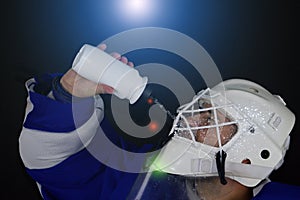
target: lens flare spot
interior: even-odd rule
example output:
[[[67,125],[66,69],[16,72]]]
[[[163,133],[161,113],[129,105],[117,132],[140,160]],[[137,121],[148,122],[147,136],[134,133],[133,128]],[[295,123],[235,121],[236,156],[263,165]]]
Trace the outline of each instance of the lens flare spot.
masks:
[[[150,131],[155,132],[158,130],[159,126],[157,122],[150,122],[150,124],[148,126]]]
[[[152,98],[148,98],[147,101],[147,103],[151,105],[152,103],[153,105],[153,101],[154,102]]]

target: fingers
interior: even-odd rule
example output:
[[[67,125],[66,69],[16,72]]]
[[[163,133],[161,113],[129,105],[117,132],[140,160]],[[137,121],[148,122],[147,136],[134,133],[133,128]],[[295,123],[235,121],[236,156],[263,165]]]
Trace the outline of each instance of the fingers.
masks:
[[[112,52],[110,55],[115,58],[115,59],[120,60],[122,56],[118,53],[116,52]]]
[[[125,64],[126,64],[131,67],[135,67],[134,66],[133,62],[129,61],[128,62],[128,58],[124,56],[122,56],[118,53],[117,52],[113,52],[112,54],[111,52],[111,56],[112,56],[116,59],[124,63]]]
[[[126,64],[131,67],[135,67],[134,66],[133,62],[129,61],[128,61],[127,57],[123,56],[120,56],[122,55],[116,52],[112,52],[110,55],[116,59],[119,60],[125,64]],[[104,51],[107,47],[107,45],[105,44],[101,44],[97,46],[98,48]]]
[[[129,67],[134,67],[134,63],[133,62],[128,62],[127,65],[131,66]]]
[[[128,59],[126,57],[122,56],[120,59],[120,61],[124,63],[125,64],[129,63],[128,62]]]
[[[127,57],[123,56],[119,59],[119,60],[125,64],[126,64],[131,67],[135,67],[134,66],[133,62],[129,61],[128,61]]]
[[[106,44],[99,44],[97,47],[102,50],[104,51],[107,47]]]

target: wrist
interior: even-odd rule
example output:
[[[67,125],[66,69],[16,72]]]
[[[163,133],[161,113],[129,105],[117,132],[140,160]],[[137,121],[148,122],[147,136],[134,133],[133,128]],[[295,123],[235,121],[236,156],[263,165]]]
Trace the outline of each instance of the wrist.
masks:
[[[65,89],[61,83],[62,81],[61,82],[62,77],[60,76],[58,76],[54,78],[52,82],[52,90],[54,98],[59,101],[63,102],[68,103],[72,102],[72,95],[69,91]]]
[[[73,95],[73,84],[71,84],[68,80],[67,81],[65,76],[62,76],[59,81],[60,86],[61,84],[62,89],[63,89],[71,95]]]

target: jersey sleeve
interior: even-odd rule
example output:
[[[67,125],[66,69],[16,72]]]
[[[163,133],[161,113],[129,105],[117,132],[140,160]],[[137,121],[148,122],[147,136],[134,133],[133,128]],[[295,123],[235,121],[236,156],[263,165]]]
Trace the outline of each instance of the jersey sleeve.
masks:
[[[99,96],[94,98],[86,98],[71,102],[66,102],[58,101],[49,95],[45,95],[35,92],[34,89],[37,83],[35,79],[31,79],[26,82],[26,87],[28,92],[27,103],[23,126],[19,139],[19,144],[20,154],[25,166],[30,169],[38,169],[51,167],[61,162],[84,148],[89,143],[96,133],[97,128],[103,117],[103,101]]]

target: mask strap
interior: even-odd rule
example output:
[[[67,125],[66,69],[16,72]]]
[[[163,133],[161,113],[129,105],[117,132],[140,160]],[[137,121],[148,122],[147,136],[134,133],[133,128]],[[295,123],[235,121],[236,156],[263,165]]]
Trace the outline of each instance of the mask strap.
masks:
[[[226,185],[227,183],[227,182],[225,178],[225,160],[227,155],[225,151],[221,150],[216,153],[216,162],[218,173],[220,180],[221,184]]]
[[[220,180],[221,184],[226,185],[227,183],[226,179],[225,178],[225,160],[227,155],[225,151],[223,151],[222,143],[221,138],[220,130],[219,128],[217,112],[214,104],[212,100],[211,101],[213,109],[214,119],[216,127],[216,130],[218,142],[219,150],[216,154],[215,159],[216,157],[216,161],[218,173]]]

